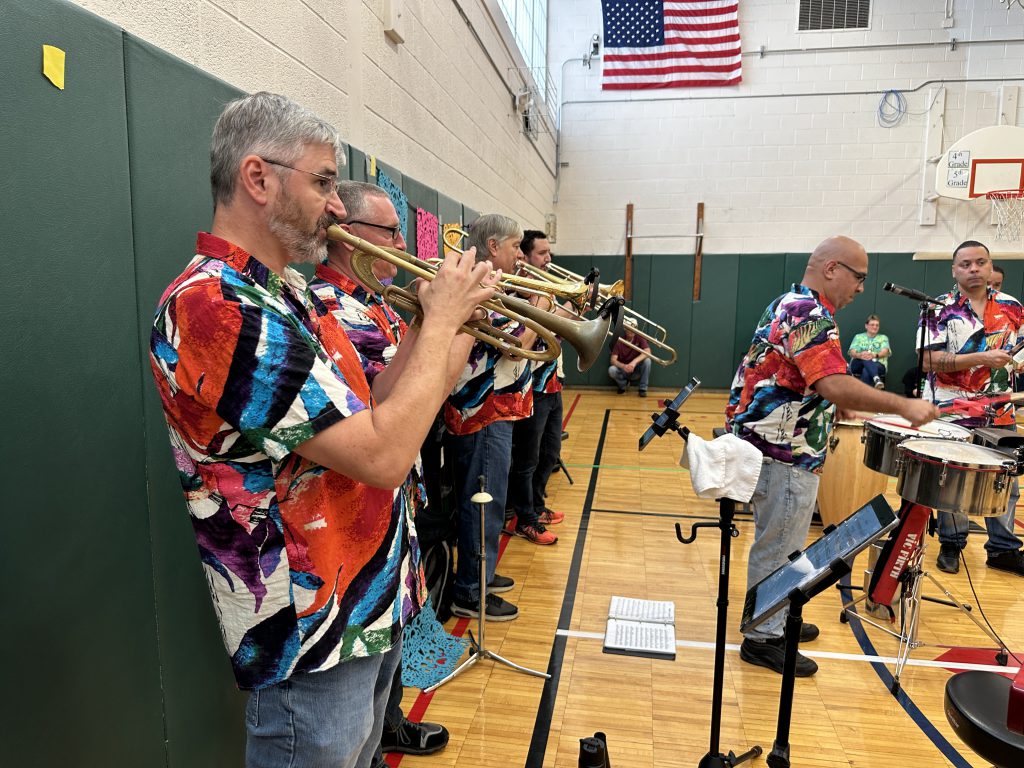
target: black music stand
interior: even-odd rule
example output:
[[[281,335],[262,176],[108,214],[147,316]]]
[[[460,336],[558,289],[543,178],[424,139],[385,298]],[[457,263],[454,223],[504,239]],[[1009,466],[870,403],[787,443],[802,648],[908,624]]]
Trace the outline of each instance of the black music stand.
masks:
[[[675,524],[676,535],[679,541],[686,545],[696,540],[698,528],[718,527],[721,531],[720,546],[716,636],[711,722],[709,751],[698,764],[698,768],[730,768],[762,754],[762,748],[758,745],[738,756],[732,750],[726,755],[720,751],[720,736],[722,716],[726,635],[729,598],[728,591],[730,569],[731,539],[740,534],[733,522],[736,501],[723,497],[719,500],[720,517],[718,522],[703,522],[692,524],[690,537],[684,537],[679,523]],[[678,423],[679,407],[700,384],[699,379],[693,378],[688,384],[665,409],[661,415],[652,414],[653,424],[640,440],[640,450],[644,449],[654,436],[662,436],[668,431],[676,431],[685,441],[689,435],[689,430]]]
[[[791,765],[789,736],[792,719],[792,703],[795,686],[795,670],[802,624],[802,607],[811,599],[834,584],[851,570],[854,556],[897,525],[897,517],[881,494],[839,524],[825,528],[822,536],[804,550],[790,554],[790,561],[777,569],[747,591],[740,630],[745,633],[787,606],[789,610],[785,628],[786,647],[780,695],[780,704],[776,738],[766,762],[770,768],[787,768]]]

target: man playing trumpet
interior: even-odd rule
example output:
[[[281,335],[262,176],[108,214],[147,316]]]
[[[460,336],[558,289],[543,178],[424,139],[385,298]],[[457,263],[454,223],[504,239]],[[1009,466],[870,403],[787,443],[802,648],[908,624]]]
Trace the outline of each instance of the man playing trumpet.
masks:
[[[238,686],[248,691],[246,765],[250,768],[327,765],[343,768],[367,768],[380,741],[384,705],[400,654],[402,628],[425,600],[411,517],[399,515],[396,490],[406,479],[431,421],[445,396],[447,354],[463,321],[494,292],[490,264],[475,263],[470,254],[450,256],[437,279],[419,290],[425,319],[404,361],[378,374],[372,396],[357,354],[332,315],[318,313],[293,262],[319,263],[326,255],[326,227],[346,214],[336,190],[340,139],[331,125],[283,96],[260,92],[228,104],[216,124],[210,153],[214,214],[211,232],[197,235],[196,255],[160,298],[151,335],[151,366],[162,401],[174,457],[214,606]]]

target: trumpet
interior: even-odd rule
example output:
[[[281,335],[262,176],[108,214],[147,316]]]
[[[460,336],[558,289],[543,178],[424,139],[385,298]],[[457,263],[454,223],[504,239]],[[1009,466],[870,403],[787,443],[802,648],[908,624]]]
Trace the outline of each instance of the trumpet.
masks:
[[[599,356],[607,333],[617,315],[612,309],[594,320],[582,321],[562,317],[538,308],[527,301],[499,292],[491,299],[481,304],[481,308],[504,316],[532,330],[544,342],[546,350],[523,349],[519,339],[494,327],[486,320],[466,322],[461,330],[507,354],[530,360],[544,362],[557,358],[561,350],[559,336],[570,343],[578,353],[578,367],[581,372],[590,368]],[[361,282],[399,308],[417,315],[422,315],[422,307],[412,287],[384,286],[373,273],[371,264],[380,258],[424,280],[433,281],[438,268],[435,263],[421,260],[397,249],[373,245],[333,224],[327,231],[327,239],[345,243],[354,249],[351,259],[352,270]],[[537,285],[523,286],[504,275],[498,289],[535,292],[549,297],[553,304],[560,295],[551,283],[531,281]]]
[[[619,280],[609,285],[600,284],[594,276],[597,270],[592,269],[590,274],[585,278],[553,263],[549,263],[547,271],[532,266],[524,262],[520,262],[519,268],[537,279],[547,279],[556,284],[592,280],[597,295],[603,302],[616,297],[621,298],[624,291],[623,281]],[[631,329],[634,334],[646,340],[650,346],[659,349],[663,356],[659,356],[647,349],[652,360],[662,366],[669,366],[678,360],[676,350],[666,343],[667,330],[624,304],[623,309],[624,316],[633,318],[637,325]],[[628,347],[640,352],[644,351],[637,345],[622,337],[618,340]],[[577,309],[578,314],[582,314],[581,310]]]

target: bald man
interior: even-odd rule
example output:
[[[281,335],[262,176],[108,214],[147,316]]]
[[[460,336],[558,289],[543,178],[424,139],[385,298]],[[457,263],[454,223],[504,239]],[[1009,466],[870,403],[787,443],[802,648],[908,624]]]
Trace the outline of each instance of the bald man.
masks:
[[[756,447],[763,455],[762,468],[752,501],[756,529],[748,560],[748,589],[788,561],[788,555],[805,547],[835,409],[898,413],[916,426],[939,417],[935,405],[876,389],[849,375],[834,314],[861,293],[868,273],[868,255],[862,246],[851,238],[836,236],[823,241],[810,256],[801,282],[773,301],[763,313],[748,350],[736,373],[726,411],[727,423],[733,433]],[[785,651],[785,612],[779,612],[746,634],[740,649],[742,660],[782,673]],[[818,670],[814,661],[798,653],[796,676],[809,677]],[[815,625],[803,623],[800,642],[811,641],[820,633]]]

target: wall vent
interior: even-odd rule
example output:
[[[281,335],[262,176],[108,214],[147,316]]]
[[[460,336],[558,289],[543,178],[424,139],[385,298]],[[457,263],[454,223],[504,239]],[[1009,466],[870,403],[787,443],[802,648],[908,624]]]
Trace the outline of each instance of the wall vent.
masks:
[[[865,29],[869,28],[870,10],[870,0],[799,0],[798,31],[857,29]]]

